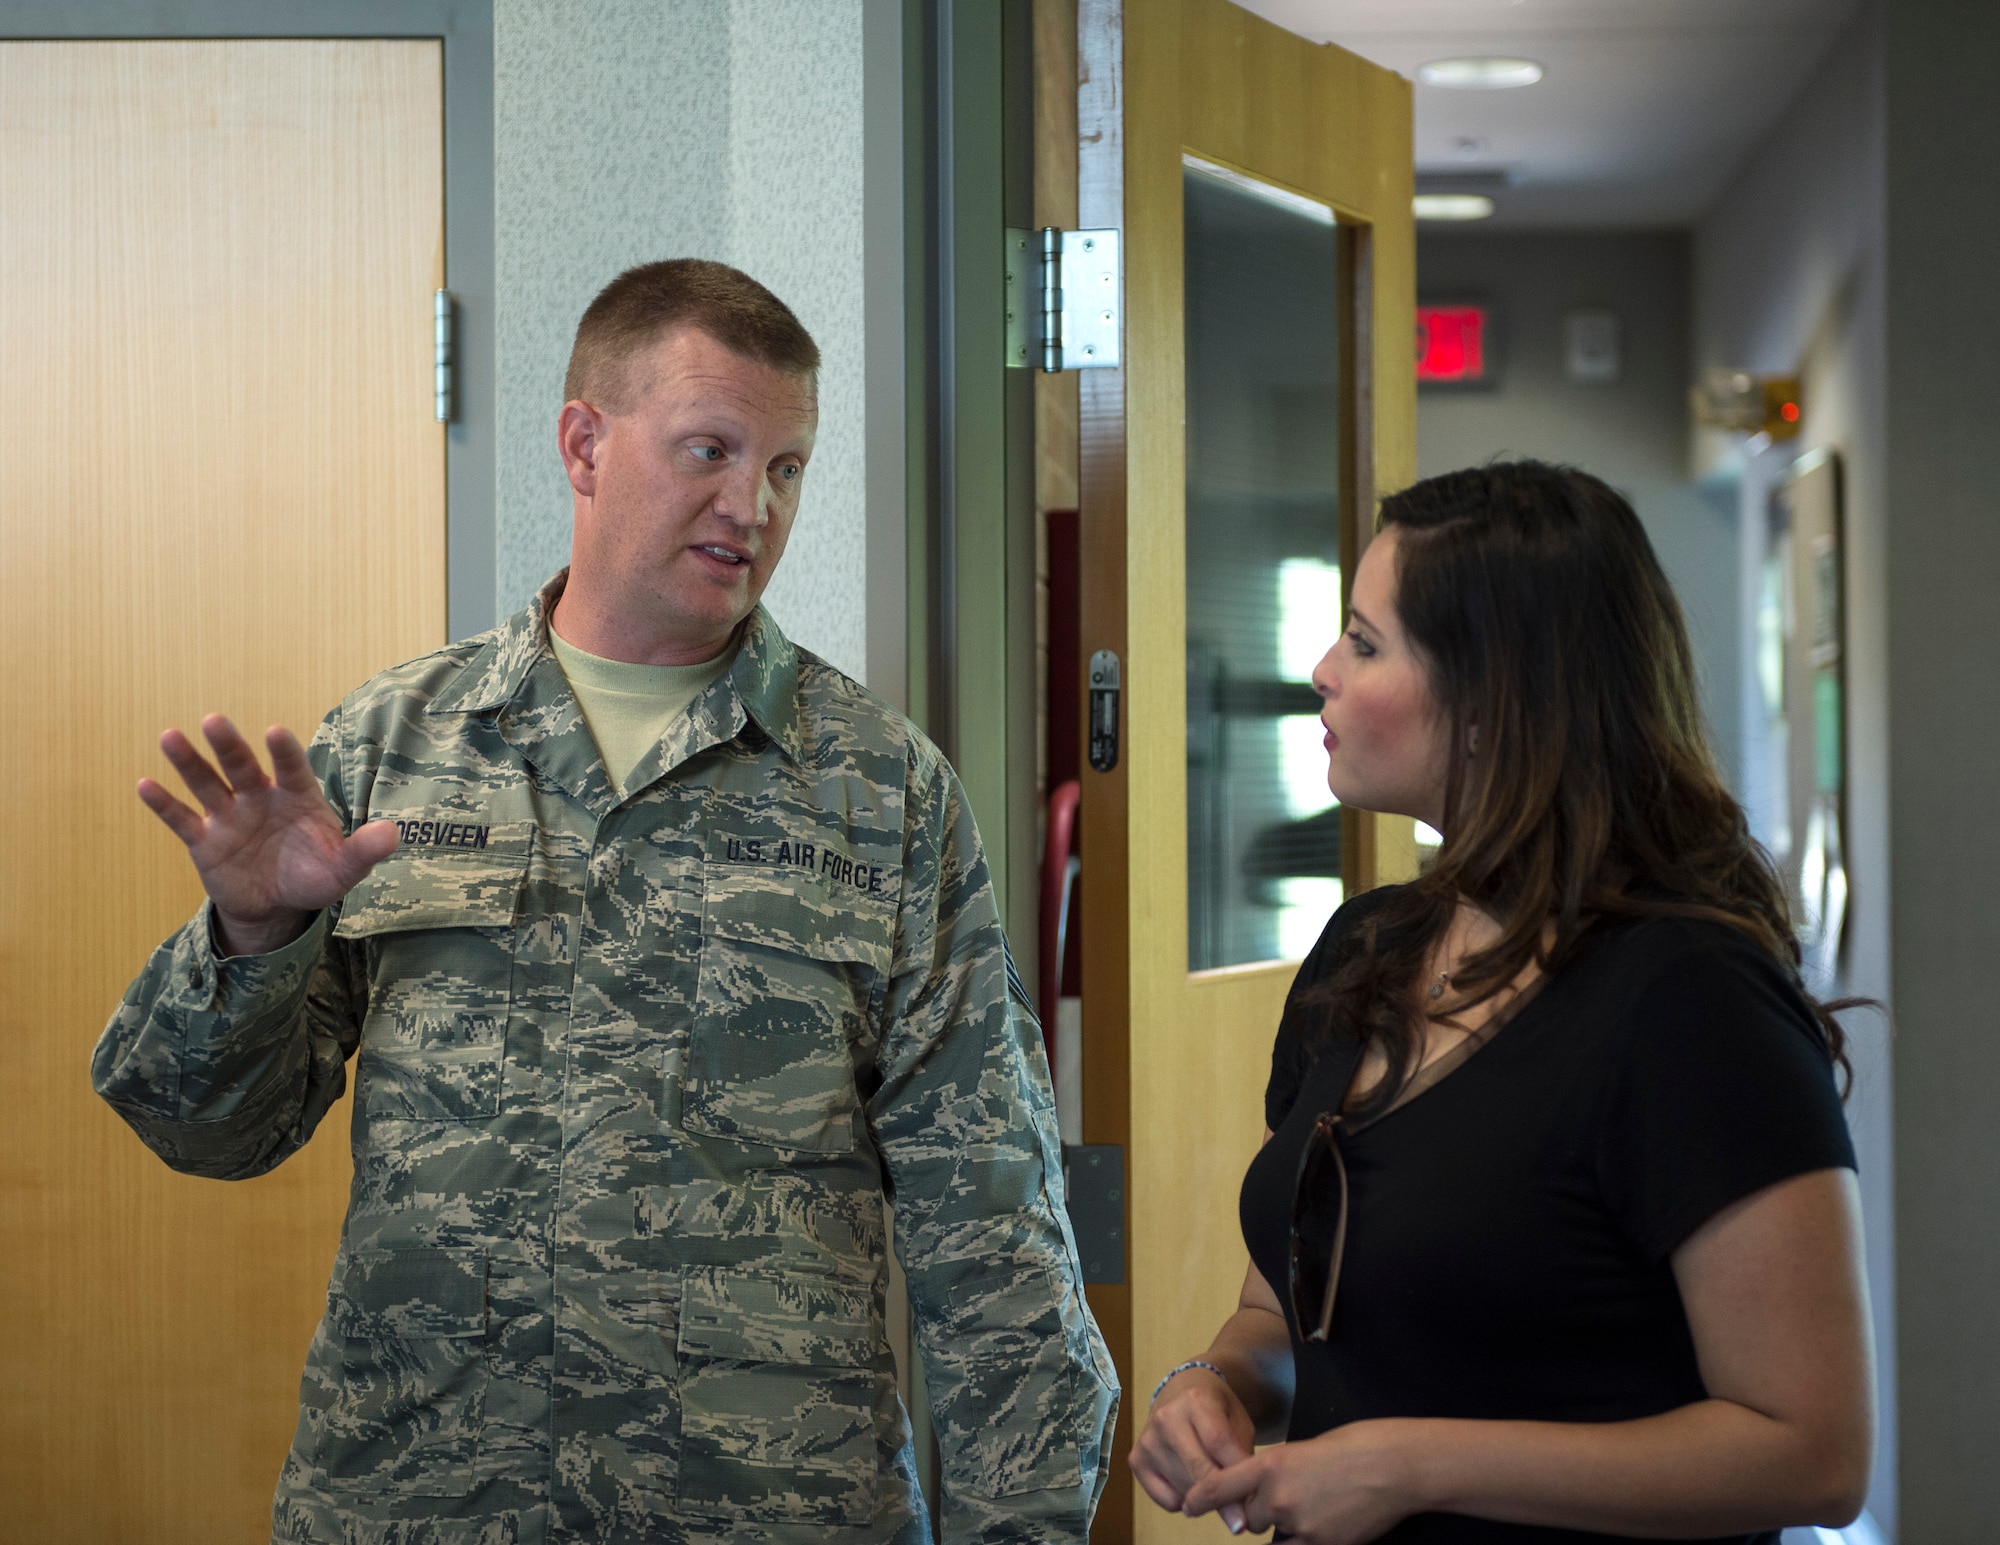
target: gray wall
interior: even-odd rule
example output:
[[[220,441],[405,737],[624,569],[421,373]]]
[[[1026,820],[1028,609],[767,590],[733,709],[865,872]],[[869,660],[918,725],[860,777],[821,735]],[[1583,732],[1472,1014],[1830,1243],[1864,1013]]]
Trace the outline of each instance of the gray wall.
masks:
[[[1419,393],[1418,466],[1423,477],[1503,457],[1529,457],[1574,464],[1603,478],[1632,500],[1686,611],[1719,760],[1733,780],[1739,761],[1740,624],[1736,605],[1736,512],[1705,497],[1688,481],[1687,438],[1689,240],[1681,233],[1555,234],[1426,234],[1418,242],[1418,289],[1423,300],[1485,299],[1493,308],[1499,384],[1486,389],[1428,388]],[[1564,371],[1563,319],[1573,309],[1610,309],[1620,316],[1624,369],[1615,383],[1571,383]]]
[[[1850,915],[1841,990],[1891,1000],[1891,909],[1900,915],[1906,900],[1890,866],[1890,633],[1886,573],[1893,536],[1886,482],[1887,271],[1884,238],[1884,104],[1880,10],[1871,4],[1830,52],[1808,86],[1699,226],[1695,242],[1695,367],[1732,366],[1760,373],[1799,372],[1803,377],[1801,434],[1788,445],[1747,456],[1738,438],[1707,432],[1696,439],[1699,466],[1740,483],[1743,513],[1740,592],[1746,612],[1754,605],[1766,495],[1797,455],[1828,446],[1840,452],[1845,470]],[[1900,993],[1893,998],[1905,1032],[1892,1079],[1888,1028],[1877,1014],[1847,1015],[1856,1079],[1848,1110],[1859,1158],[1884,1420],[1869,1507],[1893,1538],[1898,1518],[1898,1456],[1910,1453],[1932,1387],[1904,1364],[1902,1421],[1898,1422],[1898,1321],[1915,1334],[1907,1296],[1898,1313],[1897,1228],[1904,1127],[1891,1119],[1905,1074],[1907,1007]],[[1743,737],[1749,763],[1765,757],[1753,677],[1746,668]],[[1912,1521],[1910,1540],[1972,1538],[1920,1529]]]
[[[2000,510],[1992,445],[2000,392],[1991,357],[2000,345],[2000,302],[1993,255],[2000,246],[2000,213],[1991,196],[2000,156],[2000,101],[1990,70],[2000,46],[2000,7],[1957,0],[1895,0],[1886,9],[1887,191],[1887,589],[1889,814],[1896,1047],[1897,1212],[1901,1342],[1903,1537],[1917,1545],[1992,1539],[2000,1520],[2000,1118],[2000,1052],[1993,967],[2000,954],[2000,833],[1985,817],[2000,766],[2000,650],[1995,641],[1995,596],[2000,593]]]
[[[902,421],[900,351],[877,349],[872,377],[864,347],[872,325],[900,329],[901,316],[870,318],[869,265],[900,262],[901,232],[864,219],[864,174],[870,162],[863,75],[879,88],[884,72],[865,70],[864,0],[497,0],[494,6],[498,433],[495,603],[505,616],[567,559],[571,501],[554,442],[562,376],[575,323],[594,292],[625,266],[667,256],[702,256],[733,263],[769,285],[794,308],[821,346],[820,431],[799,521],[766,601],[791,638],[865,680],[868,662],[867,530],[871,487],[900,489],[900,433],[875,433],[876,461],[897,460],[895,480],[869,465],[871,415]],[[901,508],[883,509],[874,513],[901,528]],[[899,120],[878,112],[873,121],[898,134]],[[899,143],[888,164],[900,189]]]

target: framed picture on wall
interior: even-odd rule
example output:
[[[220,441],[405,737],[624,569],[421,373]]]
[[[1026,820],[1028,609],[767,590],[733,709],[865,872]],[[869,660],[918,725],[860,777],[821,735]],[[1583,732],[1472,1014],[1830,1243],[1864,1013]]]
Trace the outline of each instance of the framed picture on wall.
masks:
[[[1784,597],[1782,688],[1785,751],[1784,788],[1789,841],[1777,855],[1794,909],[1807,965],[1829,984],[1838,967],[1849,898],[1846,853],[1843,492],[1839,453],[1827,448],[1801,457],[1773,500],[1773,555],[1781,566]]]

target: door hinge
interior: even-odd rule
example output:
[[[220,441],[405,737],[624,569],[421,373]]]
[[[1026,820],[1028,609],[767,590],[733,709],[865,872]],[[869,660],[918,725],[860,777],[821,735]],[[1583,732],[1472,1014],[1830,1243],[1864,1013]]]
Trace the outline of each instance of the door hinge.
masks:
[[[434,294],[434,375],[435,419],[442,423],[451,421],[454,414],[454,375],[453,300],[449,291],[439,288]]]
[[[1038,368],[1050,374],[1073,369],[1117,367],[1121,356],[1122,298],[1118,229],[1065,230],[1050,226],[1037,232],[1012,227],[1006,232],[1005,253],[1006,364],[1011,368]]]

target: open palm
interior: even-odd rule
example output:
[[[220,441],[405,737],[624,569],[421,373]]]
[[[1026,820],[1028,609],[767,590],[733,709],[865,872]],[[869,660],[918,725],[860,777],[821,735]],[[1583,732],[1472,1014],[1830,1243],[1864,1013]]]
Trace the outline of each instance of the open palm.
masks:
[[[214,907],[224,947],[237,953],[261,953],[281,946],[302,933],[316,911],[340,899],[397,844],[392,822],[369,822],[348,836],[325,798],[299,741],[289,730],[274,726],[264,735],[274,771],[267,776],[249,743],[226,717],[216,713],[202,720],[202,731],[217,759],[213,765],[179,729],[164,732],[159,745],[202,809],[189,808],[153,778],[139,781],[138,796],[185,844]]]

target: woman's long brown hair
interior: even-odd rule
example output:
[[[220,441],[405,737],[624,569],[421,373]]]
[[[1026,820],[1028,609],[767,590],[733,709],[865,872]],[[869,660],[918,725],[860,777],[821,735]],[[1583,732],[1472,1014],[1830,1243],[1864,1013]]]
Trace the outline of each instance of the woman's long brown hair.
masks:
[[[1690,645],[1679,605],[1631,505],[1595,476],[1526,460],[1431,477],[1384,501],[1378,526],[1398,532],[1396,613],[1426,668],[1431,695],[1451,728],[1443,843],[1425,875],[1387,900],[1365,923],[1363,941],[1320,991],[1330,1023],[1348,1026],[1386,1053],[1390,1072],[1365,1101],[1370,1108],[1391,1102],[1419,1066],[1428,1011],[1416,988],[1429,951],[1445,935],[1462,897],[1500,921],[1502,937],[1452,972],[1453,1011],[1487,999],[1535,964],[1544,972],[1560,971],[1594,921],[1607,917],[1683,916],[1717,920],[1746,934],[1797,978],[1801,959],[1782,883],[1717,771],[1703,727]],[[1845,1039],[1833,1011],[1860,1000],[1820,1004],[1810,999],[1829,1060],[1846,1072]]]

